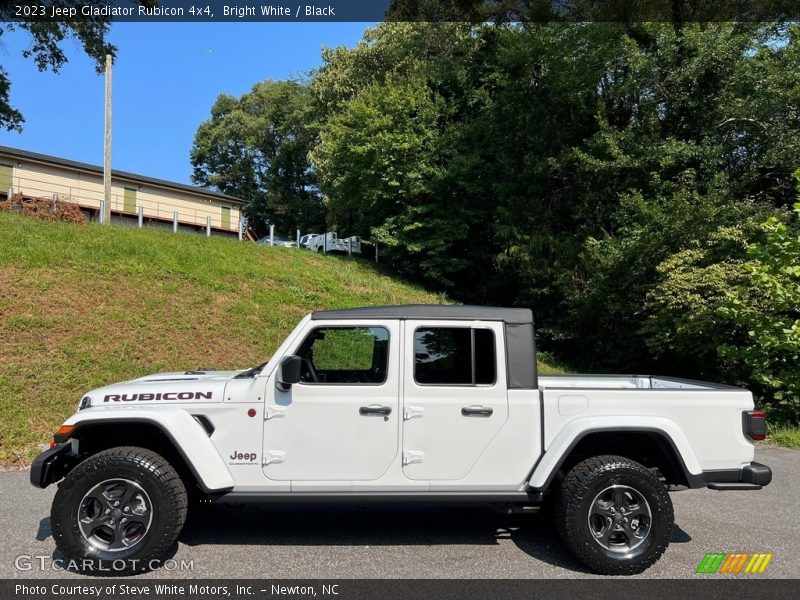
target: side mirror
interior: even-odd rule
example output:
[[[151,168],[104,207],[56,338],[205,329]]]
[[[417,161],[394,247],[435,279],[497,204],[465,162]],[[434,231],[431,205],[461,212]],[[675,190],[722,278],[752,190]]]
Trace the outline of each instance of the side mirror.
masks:
[[[298,356],[294,355],[290,355],[283,358],[280,365],[280,373],[277,380],[277,386],[280,391],[288,391],[292,385],[299,382],[301,378],[301,373],[302,359]]]

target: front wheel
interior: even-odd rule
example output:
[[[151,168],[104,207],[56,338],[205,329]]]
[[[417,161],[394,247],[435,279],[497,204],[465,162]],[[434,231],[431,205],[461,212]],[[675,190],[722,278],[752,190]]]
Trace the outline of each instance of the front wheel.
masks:
[[[617,456],[598,456],[580,462],[571,469],[562,482],[556,504],[556,522],[561,537],[570,550],[586,565],[595,572],[610,575],[630,575],[642,572],[656,562],[665,551],[670,541],[674,517],[672,503],[665,487],[652,471],[632,460]]]
[[[187,515],[187,494],[183,483],[174,469],[163,457],[149,450],[136,447],[119,447],[100,452],[88,458],[71,471],[59,486],[53,502],[51,514],[51,526],[56,544],[68,563],[81,572],[98,575],[122,575],[154,569],[176,541]]]

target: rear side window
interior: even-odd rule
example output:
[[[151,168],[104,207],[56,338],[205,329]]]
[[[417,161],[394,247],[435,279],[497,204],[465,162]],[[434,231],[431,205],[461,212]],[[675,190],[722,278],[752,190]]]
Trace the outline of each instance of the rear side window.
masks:
[[[414,378],[417,383],[425,385],[490,385],[496,381],[496,364],[494,335],[493,330],[461,327],[418,328],[414,333],[415,351]]]

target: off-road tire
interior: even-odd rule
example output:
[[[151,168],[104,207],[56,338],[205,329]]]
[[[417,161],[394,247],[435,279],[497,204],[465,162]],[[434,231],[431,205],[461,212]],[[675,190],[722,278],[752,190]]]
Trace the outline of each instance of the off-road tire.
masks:
[[[656,562],[665,551],[671,538],[674,516],[672,503],[665,487],[653,472],[637,462],[623,457],[606,455],[587,459],[575,465],[567,474],[561,483],[555,507],[556,524],[561,538],[574,555],[593,572],[608,575],[630,575],[641,573]],[[621,489],[633,489],[645,499],[651,514],[649,530],[637,547],[629,552],[612,551],[602,544],[593,533],[589,522],[590,512],[599,494],[613,486],[617,486]]]
[[[56,545],[64,556],[65,566],[87,574],[115,576],[131,574],[155,569],[176,541],[186,519],[188,501],[185,486],[173,467],[160,455],[150,450],[137,447],[118,447],[103,451],[89,457],[74,468],[59,485],[51,510],[51,528]],[[92,544],[81,531],[79,513],[88,493],[108,480],[124,480],[145,492],[150,504],[151,517],[147,530],[131,547],[115,551],[104,550]]]

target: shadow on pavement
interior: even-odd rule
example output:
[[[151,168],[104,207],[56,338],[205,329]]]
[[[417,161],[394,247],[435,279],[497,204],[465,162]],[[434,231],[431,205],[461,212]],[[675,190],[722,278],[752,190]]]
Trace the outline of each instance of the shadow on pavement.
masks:
[[[190,546],[212,544],[282,546],[305,545],[313,546],[458,545],[496,545],[501,539],[509,539],[530,556],[556,566],[582,572],[587,572],[562,545],[549,515],[504,515],[485,507],[402,505],[369,505],[365,506],[331,505],[323,507],[306,505],[261,507],[246,505],[210,505],[192,511],[179,541]]]
[[[52,532],[50,524],[50,517],[45,517],[40,520],[37,532],[36,531],[35,539],[38,541],[44,541],[52,536]]]
[[[339,505],[317,506],[305,505],[281,506],[225,505],[200,506],[191,511],[179,541],[190,546],[210,544],[281,546],[321,546],[496,545],[499,540],[508,539],[529,556],[554,566],[584,573],[589,573],[562,544],[550,513],[523,515],[510,515],[499,513],[487,507],[406,505]],[[672,543],[687,543],[692,538],[676,524],[672,534]]]
[[[207,545],[320,546],[496,545],[499,540],[511,540],[519,549],[535,559],[551,565],[583,573],[589,573],[564,547],[557,533],[551,514],[509,515],[496,512],[487,507],[404,505],[341,505],[317,506],[305,505],[264,507],[220,504],[197,507],[191,510],[179,541],[189,546]],[[52,536],[49,517],[41,519],[36,537],[39,542]],[[674,525],[671,543],[686,543],[692,538],[678,525]],[[53,554],[53,559],[64,559],[57,549]],[[176,545],[165,559],[175,556]]]

